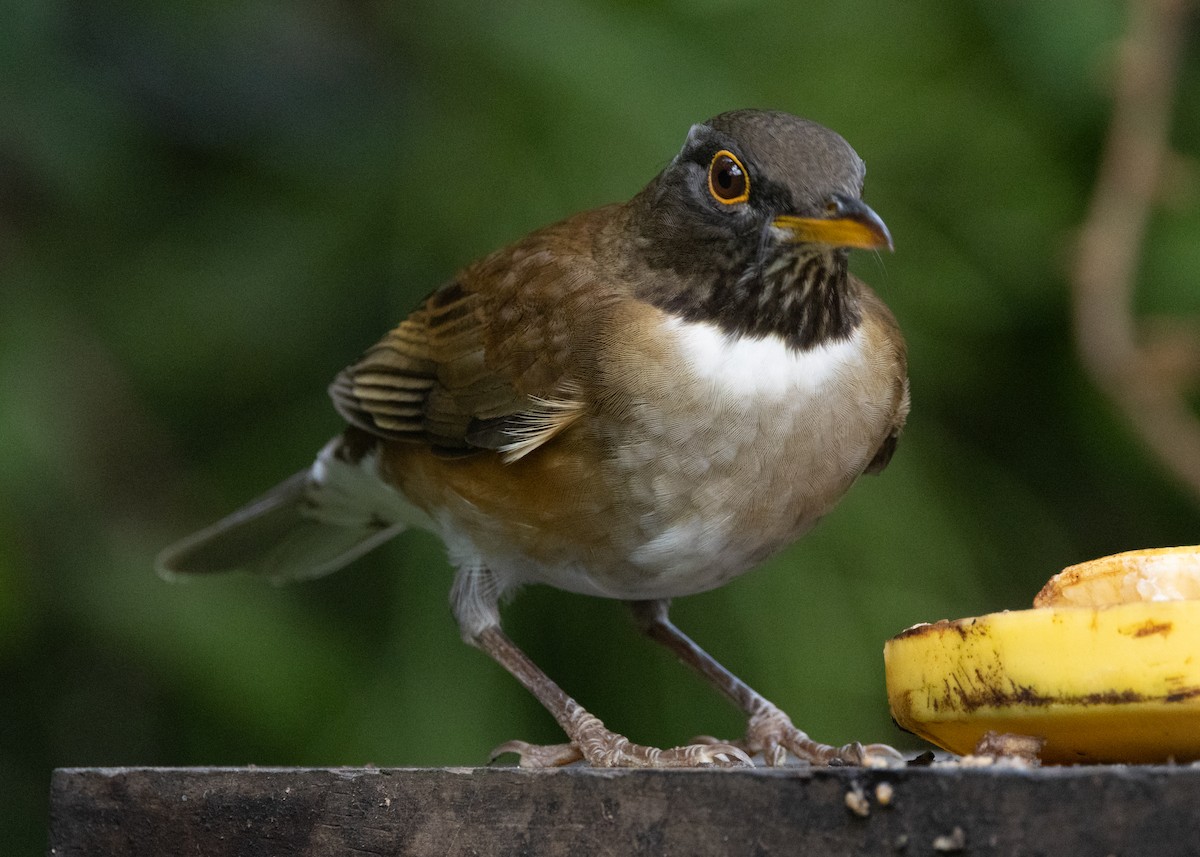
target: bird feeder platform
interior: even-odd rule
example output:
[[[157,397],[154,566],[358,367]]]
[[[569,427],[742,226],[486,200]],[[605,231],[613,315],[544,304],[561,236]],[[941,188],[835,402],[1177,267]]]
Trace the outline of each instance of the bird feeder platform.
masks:
[[[455,855],[785,855],[942,854],[999,855],[1194,855],[1199,844],[1200,768],[1192,766],[978,767],[960,765],[880,770],[853,768],[746,770],[596,770],[582,767],[543,771],[496,768],[389,769],[379,768],[80,768],[55,770],[51,786],[50,855],[57,857],[167,857],[171,855],[313,857],[338,854]]]

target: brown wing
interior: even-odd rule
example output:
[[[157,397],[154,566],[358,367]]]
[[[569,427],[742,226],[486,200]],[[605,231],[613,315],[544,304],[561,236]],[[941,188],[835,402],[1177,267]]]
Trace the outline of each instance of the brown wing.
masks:
[[[892,422],[890,430],[864,470],[869,474],[881,473],[889,463],[895,451],[910,409],[910,387],[907,375],[907,349],[898,325],[891,312],[872,290],[856,278],[852,278],[852,285],[858,289],[867,312],[874,321],[877,331],[876,336],[881,336],[889,343],[896,369],[892,406]]]
[[[513,247],[493,254],[429,296],[412,314],[336,378],[329,390],[336,408],[348,422],[382,438],[428,444],[449,453],[486,449],[499,450],[510,460],[526,455],[573,423],[584,411],[582,389],[590,372],[592,343],[588,330],[580,326],[582,304],[589,313],[603,307],[606,290],[598,282],[594,261],[571,235],[589,231],[570,228],[570,221],[531,236]]]

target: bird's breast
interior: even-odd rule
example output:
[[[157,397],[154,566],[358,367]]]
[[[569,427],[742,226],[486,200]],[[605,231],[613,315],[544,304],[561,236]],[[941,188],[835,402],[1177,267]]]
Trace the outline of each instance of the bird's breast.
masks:
[[[457,564],[476,562],[491,566],[507,584],[541,582],[572,591],[629,599],[669,597],[712,589],[739,575],[801,535],[834,505],[864,468],[892,426],[903,361],[863,328],[844,339],[798,352],[776,337],[732,338],[711,325],[643,315],[620,324],[599,357],[587,415],[542,448],[508,465],[492,454],[445,461],[410,447],[395,447],[387,458],[392,481],[434,516]]]
[[[861,326],[848,337],[800,351],[773,336],[755,338],[730,336],[712,325],[667,318],[657,332],[666,349],[653,349],[644,372],[629,372],[623,382],[625,407],[609,424],[599,421],[603,444],[613,450],[605,468],[608,483],[624,493],[632,513],[627,525],[639,530],[627,559],[634,578],[652,581],[666,595],[713,588],[740,574],[804,533],[835,504],[862,471],[892,425],[900,367],[893,353]],[[656,354],[666,365],[653,365]]]

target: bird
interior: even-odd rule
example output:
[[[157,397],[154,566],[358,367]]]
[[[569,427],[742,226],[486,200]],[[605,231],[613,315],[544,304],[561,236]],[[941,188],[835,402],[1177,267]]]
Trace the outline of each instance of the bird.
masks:
[[[411,527],[438,534],[455,571],[450,589],[451,610],[465,642],[485,652],[531,693],[557,721],[568,741],[550,746],[508,740],[492,754],[516,753],[523,768],[583,763],[598,767],[742,767],[759,753],[765,764],[888,764],[899,755],[884,744],[830,746],[809,738],[783,711],[721,665],[669,619],[670,600],[723,586],[801,537],[835,506],[861,474],[879,472],[890,462],[910,407],[906,346],[895,317],[871,288],[847,270],[850,249],[893,250],[890,230],[862,198],[865,164],[842,136],[815,122],[772,109],[728,111],[691,127],[678,154],[638,194],[543,227],[461,269],[333,380],[328,392],[346,427],[317,453],[314,463],[231,515],[160,553],[156,566],[166,577],[239,570],[286,581],[327,575]],[[674,748],[645,747],[609,729],[533,662],[501,628],[500,604],[531,583],[628,603],[637,628],[678,656],[746,714],[747,730],[741,739],[701,738]]]

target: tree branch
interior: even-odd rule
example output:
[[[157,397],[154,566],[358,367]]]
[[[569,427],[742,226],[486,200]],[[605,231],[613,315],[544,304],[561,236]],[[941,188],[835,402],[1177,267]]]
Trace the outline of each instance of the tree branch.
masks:
[[[1185,388],[1193,379],[1164,362],[1158,346],[1134,318],[1133,299],[1137,269],[1149,217],[1169,156],[1169,128],[1190,6],[1189,0],[1136,0],[1130,3],[1130,25],[1119,50],[1111,121],[1094,190],[1080,236],[1071,276],[1076,340],[1082,362],[1098,386],[1115,401],[1150,450],[1200,499],[1200,422],[1185,401]]]

